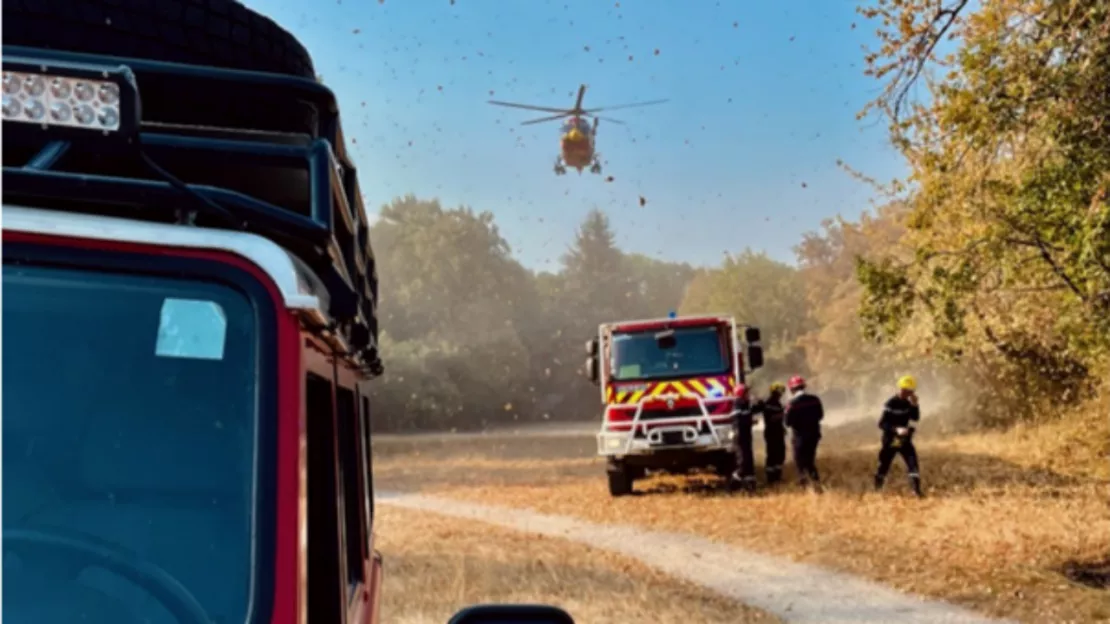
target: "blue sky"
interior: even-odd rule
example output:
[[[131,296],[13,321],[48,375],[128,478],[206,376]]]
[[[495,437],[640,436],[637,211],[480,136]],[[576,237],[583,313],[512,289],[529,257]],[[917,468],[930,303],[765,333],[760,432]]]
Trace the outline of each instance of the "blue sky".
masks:
[[[880,86],[864,75],[861,46],[872,43],[874,28],[855,13],[852,0],[802,0],[775,2],[640,0],[247,0],[248,4],[294,32],[314,55],[318,72],[338,95],[369,210],[406,193],[492,212],[517,257],[532,269],[554,269],[585,213],[595,206],[609,213],[622,249],[706,266],[748,246],[789,262],[800,236],[836,213],[853,218],[868,207],[874,192],[837,168],[838,159],[883,181],[902,174],[903,163],[887,142],[883,123],[855,120],[855,114]],[[588,84],[585,107],[669,97],[664,105],[613,112],[627,127],[601,124],[597,147],[607,162],[604,175],[554,175],[552,167],[558,148],[558,123],[519,127],[532,113],[487,105],[489,98],[569,107],[580,83]]]

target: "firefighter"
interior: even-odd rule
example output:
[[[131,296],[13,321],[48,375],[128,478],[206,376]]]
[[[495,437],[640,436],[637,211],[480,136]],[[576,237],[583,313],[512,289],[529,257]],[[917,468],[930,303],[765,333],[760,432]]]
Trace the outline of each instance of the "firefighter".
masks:
[[[784,409],[781,400],[787,388],[781,383],[775,382],[770,385],[769,395],[766,399],[759,401],[753,411],[762,414],[764,425],[764,439],[766,448],[765,477],[768,485],[773,485],[781,481],[783,464],[785,460],[785,442]]]
[[[744,492],[751,493],[755,491],[755,480],[753,442],[753,410],[747,386],[741,383],[734,387],[734,397],[732,417],[736,433],[736,451],[737,469],[733,474],[730,483],[730,489],[739,489]]]
[[[816,454],[821,435],[821,423],[824,415],[822,403],[817,396],[806,392],[806,381],[800,376],[794,376],[789,380],[788,385],[791,395],[784,412],[784,423],[792,432],[792,444],[795,463],[798,473],[799,483],[804,486],[811,485],[819,486],[819,476],[816,465]]]
[[[899,379],[897,384],[898,392],[886,402],[878,425],[882,432],[882,445],[878,459],[878,469],[874,479],[875,490],[881,490],[895,455],[901,455],[905,463],[911,487],[917,497],[923,497],[920,480],[918,459],[913,440],[916,426],[920,419],[920,411],[916,394],[916,380],[908,375]]]

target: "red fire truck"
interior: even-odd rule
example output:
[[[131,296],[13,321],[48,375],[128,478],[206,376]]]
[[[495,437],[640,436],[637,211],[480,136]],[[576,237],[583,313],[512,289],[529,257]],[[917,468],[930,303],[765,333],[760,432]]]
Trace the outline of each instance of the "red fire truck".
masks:
[[[735,442],[731,416],[735,385],[744,382],[745,374],[763,365],[759,328],[744,326],[744,339],[741,343],[734,318],[723,315],[675,317],[601,324],[597,337],[588,341],[586,369],[589,379],[599,385],[604,409],[602,427],[597,435],[598,453],[607,458],[608,487],[613,497],[631,493],[634,481],[646,475],[648,471],[682,472],[707,467],[726,477],[735,469]]]

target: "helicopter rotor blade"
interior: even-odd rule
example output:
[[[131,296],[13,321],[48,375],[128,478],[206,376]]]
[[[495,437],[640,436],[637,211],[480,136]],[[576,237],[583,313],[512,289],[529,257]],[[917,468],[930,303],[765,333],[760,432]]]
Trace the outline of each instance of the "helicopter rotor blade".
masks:
[[[592,115],[597,112],[621,109],[654,105],[661,104],[670,100],[666,99],[662,99],[660,100],[656,100],[619,105],[594,108],[585,110],[584,114]]]
[[[550,113],[560,113],[564,115],[572,114],[573,110],[551,107],[546,107],[509,102],[491,100],[487,103],[495,105]]]
[[[575,105],[573,110],[578,111],[582,111],[581,105],[587,88],[586,84],[582,84],[579,89]]]
[[[621,121],[616,119],[594,115],[587,115],[597,120],[603,120],[607,122],[607,123],[611,123],[621,125],[627,125],[626,122]]]
[[[521,123],[521,125],[528,125],[547,122],[560,120],[573,115],[564,113],[562,114],[554,115],[547,117],[540,118],[527,121]]]

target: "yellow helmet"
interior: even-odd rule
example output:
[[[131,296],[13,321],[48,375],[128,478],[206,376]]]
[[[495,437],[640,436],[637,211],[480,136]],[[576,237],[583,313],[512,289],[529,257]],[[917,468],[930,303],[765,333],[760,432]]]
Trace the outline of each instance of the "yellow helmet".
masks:
[[[898,380],[897,385],[898,389],[901,390],[915,391],[917,387],[916,381],[914,377],[910,375],[907,375],[902,377]]]
[[[785,385],[780,382],[774,382],[770,384],[769,390],[773,393],[776,392],[781,393],[785,393],[786,390]]]

